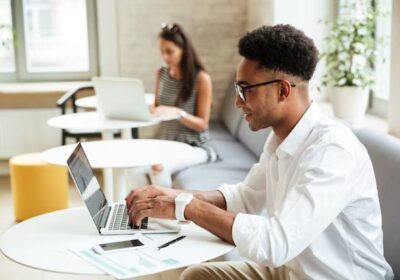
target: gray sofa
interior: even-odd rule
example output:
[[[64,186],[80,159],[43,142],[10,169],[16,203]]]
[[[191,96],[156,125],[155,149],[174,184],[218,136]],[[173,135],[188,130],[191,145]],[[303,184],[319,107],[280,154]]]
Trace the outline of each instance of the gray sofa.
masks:
[[[253,133],[248,127],[247,122],[243,120],[240,111],[234,107],[235,94],[233,89],[228,92],[223,101],[224,107],[219,121],[210,124],[210,133],[215,147],[223,160],[219,162],[191,167],[178,173],[175,179],[176,187],[183,189],[192,189],[211,190],[224,183],[234,183],[244,179],[251,166],[257,162],[270,129],[266,129]],[[385,257],[392,267],[395,274],[400,276],[400,152],[400,140],[391,136],[368,129],[362,129],[353,131],[367,149],[370,155],[374,168],[377,181],[382,212],[383,224]],[[235,251],[221,258],[225,260],[239,259]]]

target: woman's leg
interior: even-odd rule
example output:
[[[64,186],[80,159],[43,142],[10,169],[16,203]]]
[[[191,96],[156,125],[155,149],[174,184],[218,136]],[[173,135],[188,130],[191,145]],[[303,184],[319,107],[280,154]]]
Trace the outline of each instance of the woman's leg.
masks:
[[[143,167],[139,167],[131,168],[126,170],[127,185],[128,191],[131,190],[141,187],[149,185],[151,183],[149,180],[149,175],[151,168],[150,166],[141,166]]]
[[[207,152],[203,149],[198,147],[194,147],[193,150],[189,158],[177,160],[172,160],[164,163],[162,166],[158,165],[151,168],[150,176],[152,184],[159,185],[165,187],[172,187],[172,174],[176,174],[175,173],[191,166],[207,162],[208,157]]]

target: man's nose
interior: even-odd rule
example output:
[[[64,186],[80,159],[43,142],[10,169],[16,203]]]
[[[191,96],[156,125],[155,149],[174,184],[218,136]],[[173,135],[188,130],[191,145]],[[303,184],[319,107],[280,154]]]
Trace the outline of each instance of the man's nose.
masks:
[[[244,102],[237,93],[235,100],[235,104],[233,105],[237,108],[239,108],[243,107],[244,103]]]

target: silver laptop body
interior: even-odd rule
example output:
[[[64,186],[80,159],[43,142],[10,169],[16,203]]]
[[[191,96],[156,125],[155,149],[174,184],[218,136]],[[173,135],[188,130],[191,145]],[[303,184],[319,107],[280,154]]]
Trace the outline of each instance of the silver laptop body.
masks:
[[[86,206],[99,233],[105,235],[144,233],[163,233],[180,232],[180,227],[177,221],[171,221],[153,218],[145,219],[140,228],[138,227],[133,228],[129,226],[128,221],[127,209],[125,203],[116,203],[108,204],[105,196],[96,178],[81,144],[79,142],[67,161],[67,165],[72,178]]]
[[[144,87],[142,81],[139,79],[117,78],[93,77],[92,80],[94,85],[97,102],[97,109],[101,116],[107,119],[132,120],[133,121],[153,121],[155,122],[175,119],[179,116],[155,116],[150,113],[149,108],[146,102]]]

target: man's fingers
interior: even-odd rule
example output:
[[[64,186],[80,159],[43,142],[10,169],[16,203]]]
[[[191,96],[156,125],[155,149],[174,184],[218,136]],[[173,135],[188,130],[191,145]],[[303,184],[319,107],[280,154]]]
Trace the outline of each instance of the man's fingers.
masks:
[[[136,202],[135,201],[135,200],[144,199],[140,197],[138,199],[137,197],[139,196],[148,189],[149,186],[145,186],[147,187],[142,187],[135,190],[130,191],[128,196],[124,199],[126,199],[126,206],[128,209],[132,207],[132,203]]]
[[[132,193],[133,191],[132,189],[125,198],[126,201]]]
[[[130,225],[134,224],[135,218],[138,214],[141,211],[149,209],[151,210],[153,207],[153,201],[152,199],[150,200],[146,200],[138,201],[132,205],[134,206],[129,210],[128,214],[129,218],[129,223]]]
[[[134,225],[139,226],[141,226],[141,223],[144,218],[149,217],[150,217],[152,213],[152,209],[145,209],[137,212],[134,218]]]
[[[133,195],[131,196],[130,205],[133,204],[135,204],[137,201],[144,200],[157,197],[159,195],[163,193],[159,190],[159,189],[152,185],[149,185],[139,190],[141,191],[134,191]]]

